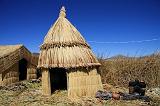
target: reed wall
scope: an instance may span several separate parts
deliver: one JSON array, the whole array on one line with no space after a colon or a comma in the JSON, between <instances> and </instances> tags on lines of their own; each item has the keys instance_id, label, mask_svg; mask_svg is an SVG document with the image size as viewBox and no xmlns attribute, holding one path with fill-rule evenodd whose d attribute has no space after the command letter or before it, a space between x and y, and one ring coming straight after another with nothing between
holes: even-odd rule
<instances>
[{"instance_id":1,"label":"reed wall","mask_svg":"<svg viewBox=\"0 0 160 106\"><path fill-rule=\"evenodd\" d=\"M68 96L71 98L73 98L85 96L94 97L96 92L103 89L100 75L101 74L97 73L97 69L96 68L84 69L86 68L82 68L80 69L74 69L68 72Z\"/></svg>"},{"instance_id":2,"label":"reed wall","mask_svg":"<svg viewBox=\"0 0 160 106\"><path fill-rule=\"evenodd\" d=\"M33 79L37 79L37 70L35 66L31 65L27 68L27 80Z\"/></svg>"},{"instance_id":3,"label":"reed wall","mask_svg":"<svg viewBox=\"0 0 160 106\"><path fill-rule=\"evenodd\" d=\"M11 84L19 81L19 77L18 66L19 68L18 63L17 63L15 64L10 68L5 71L1 74L2 78L1 85L3 86Z\"/></svg>"}]
</instances>

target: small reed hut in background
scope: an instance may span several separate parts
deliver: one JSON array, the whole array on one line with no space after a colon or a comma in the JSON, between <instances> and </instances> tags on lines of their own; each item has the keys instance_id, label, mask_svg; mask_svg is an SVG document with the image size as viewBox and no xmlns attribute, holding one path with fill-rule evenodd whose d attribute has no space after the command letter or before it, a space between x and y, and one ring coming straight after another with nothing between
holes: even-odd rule
<instances>
[{"instance_id":1,"label":"small reed hut in background","mask_svg":"<svg viewBox=\"0 0 160 106\"><path fill-rule=\"evenodd\" d=\"M97 69L100 65L100 64L92 52L90 47L77 29L65 18L66 16L66 12L64 7L62 7L58 18L54 24L49 30L47 34L44 39L44 41L40 48L40 52L38 64L38 68L40 68L42 72L42 85L43 93L46 95L51 95L51 93L57 89L67 89L68 91L68 96L72 98L84 96L95 96L96 91L99 90L103 89L100 75L97 71Z\"/></svg>"},{"instance_id":2,"label":"small reed hut in background","mask_svg":"<svg viewBox=\"0 0 160 106\"><path fill-rule=\"evenodd\" d=\"M33 54L27 49L22 45L6 45L4 46L0 46L0 86L4 86L7 85L23 80L36 79L37 77L37 69L38 59L38 55L35 55Z\"/></svg>"}]
</instances>

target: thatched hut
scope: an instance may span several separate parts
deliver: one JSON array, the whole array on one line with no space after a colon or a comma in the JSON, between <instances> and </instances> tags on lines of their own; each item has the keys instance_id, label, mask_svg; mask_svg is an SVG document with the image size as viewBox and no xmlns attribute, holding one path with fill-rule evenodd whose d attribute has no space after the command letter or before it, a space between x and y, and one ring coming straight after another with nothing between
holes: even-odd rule
<instances>
[{"instance_id":1,"label":"thatched hut","mask_svg":"<svg viewBox=\"0 0 160 106\"><path fill-rule=\"evenodd\" d=\"M3 86L11 84L17 82L21 80L26 80L24 79L30 80L28 79L33 79L37 78L37 70L38 58L37 54L36 56L32 54L29 50L22 45L2 45L4 46L0 46L0 85Z\"/></svg>"},{"instance_id":2,"label":"thatched hut","mask_svg":"<svg viewBox=\"0 0 160 106\"><path fill-rule=\"evenodd\" d=\"M49 30L47 34L44 39L44 41L40 48L40 52L38 64L38 68L40 68L42 72L42 85L43 93L46 95L51 95L52 92L57 89L67 89L68 91L68 96L71 97L92 96L94 96L96 91L100 89L102 89L102 84L100 75L97 71L97 69L100 65L100 64L92 52L90 47L77 29L65 18L66 16L66 12L64 7L62 7L58 18L54 24Z\"/></svg>"}]
</instances>

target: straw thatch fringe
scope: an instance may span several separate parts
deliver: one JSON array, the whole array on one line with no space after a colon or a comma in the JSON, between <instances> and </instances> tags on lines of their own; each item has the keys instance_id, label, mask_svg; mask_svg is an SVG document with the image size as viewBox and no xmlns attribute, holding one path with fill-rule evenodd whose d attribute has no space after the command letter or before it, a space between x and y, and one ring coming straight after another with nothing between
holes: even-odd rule
<instances>
[{"instance_id":1,"label":"straw thatch fringe","mask_svg":"<svg viewBox=\"0 0 160 106\"><path fill-rule=\"evenodd\" d=\"M66 68L83 67L94 66L99 66L100 64L96 58L93 54L91 50L87 48L80 47L74 46L76 47L58 47L60 48L56 47L51 49L45 50L41 50L40 53L38 65L39 69L40 67L49 68L57 67Z\"/></svg>"},{"instance_id":2,"label":"straw thatch fringe","mask_svg":"<svg viewBox=\"0 0 160 106\"><path fill-rule=\"evenodd\" d=\"M83 69L79 70L75 70L71 72L68 73L68 96L71 98L73 98L85 96L89 96L94 97L96 92L99 90L102 90L103 89L100 75L98 74L96 69L95 68L86 70L84 67Z\"/></svg>"},{"instance_id":3,"label":"straw thatch fringe","mask_svg":"<svg viewBox=\"0 0 160 106\"><path fill-rule=\"evenodd\" d=\"M78 42L71 42L73 43L68 42L64 42L58 43L59 42L55 42L51 44L42 44L40 49L43 50L44 49L48 49L56 47L72 47L77 46L86 47L90 49L90 46L87 44L82 43Z\"/></svg>"}]
</instances>

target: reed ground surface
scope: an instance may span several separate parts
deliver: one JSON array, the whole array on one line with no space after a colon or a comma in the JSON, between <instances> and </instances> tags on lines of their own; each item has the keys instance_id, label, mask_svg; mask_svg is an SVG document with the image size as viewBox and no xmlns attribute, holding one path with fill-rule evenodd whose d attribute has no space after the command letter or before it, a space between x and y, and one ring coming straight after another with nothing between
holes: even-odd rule
<instances>
[{"instance_id":1,"label":"reed ground surface","mask_svg":"<svg viewBox=\"0 0 160 106\"><path fill-rule=\"evenodd\" d=\"M19 83L18 84L7 87L1 87L0 90L0 106L98 106L141 106L159 106L160 102L160 89L156 88L147 90L147 95L151 97L151 102L145 102L141 100L112 100L114 99L106 100L100 100L95 98L81 97L83 98L73 99L69 99L67 96L67 91L65 90L57 91L52 94L52 96L46 96L42 95L41 84L42 83L31 83L28 81L24 81ZM113 86L108 84L104 84L104 89L110 91L117 92L119 91L124 92L128 92L128 89L123 87Z\"/></svg>"}]
</instances>

